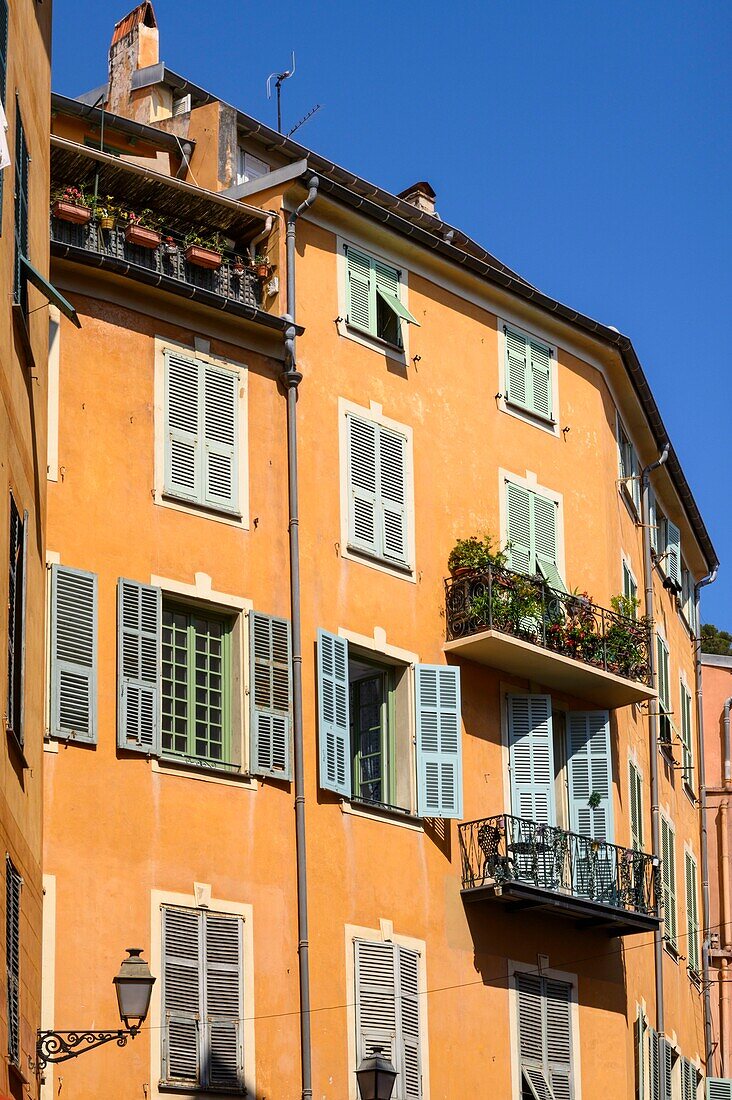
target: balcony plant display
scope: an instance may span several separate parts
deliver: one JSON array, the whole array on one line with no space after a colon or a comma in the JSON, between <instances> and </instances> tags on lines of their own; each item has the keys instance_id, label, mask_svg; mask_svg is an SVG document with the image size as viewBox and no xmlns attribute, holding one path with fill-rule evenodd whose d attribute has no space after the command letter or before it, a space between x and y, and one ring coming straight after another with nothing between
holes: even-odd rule
<instances>
[{"instance_id":1,"label":"balcony plant display","mask_svg":"<svg viewBox=\"0 0 732 1100\"><path fill-rule=\"evenodd\" d=\"M196 266L211 270L217 270L222 264L222 237L220 233L206 234L196 230L192 230L186 235L184 243L185 248L184 255L186 261Z\"/></svg>"},{"instance_id":2,"label":"balcony plant display","mask_svg":"<svg viewBox=\"0 0 732 1100\"><path fill-rule=\"evenodd\" d=\"M605 650L608 669L619 675L632 679L642 679L646 676L648 659L646 642L649 634L650 623L646 616L636 617L639 600L634 598L618 595L611 598L611 606L615 616L605 632Z\"/></svg>"},{"instance_id":3,"label":"balcony plant display","mask_svg":"<svg viewBox=\"0 0 732 1100\"><path fill-rule=\"evenodd\" d=\"M239 255L236 255L232 265L232 273L240 277L245 274L246 266L243 257Z\"/></svg>"},{"instance_id":4,"label":"balcony plant display","mask_svg":"<svg viewBox=\"0 0 732 1100\"><path fill-rule=\"evenodd\" d=\"M264 279L268 278L271 270L271 266L267 257L266 254L259 253L254 256L254 269L256 274L260 279Z\"/></svg>"},{"instance_id":5,"label":"balcony plant display","mask_svg":"<svg viewBox=\"0 0 732 1100\"><path fill-rule=\"evenodd\" d=\"M163 242L165 253L169 256L175 256L179 251L177 243L173 237L169 235L164 237Z\"/></svg>"},{"instance_id":6,"label":"balcony plant display","mask_svg":"<svg viewBox=\"0 0 732 1100\"><path fill-rule=\"evenodd\" d=\"M88 205L82 188L71 185L68 185L55 190L52 195L52 215L58 219L80 225L85 225L91 220L92 211Z\"/></svg>"},{"instance_id":7,"label":"balcony plant display","mask_svg":"<svg viewBox=\"0 0 732 1100\"><path fill-rule=\"evenodd\" d=\"M476 627L491 628L533 640L541 634L546 610L542 598L542 583L535 578L497 568L492 574L492 582L489 590L487 583L482 583L479 587L472 585L468 606L470 616Z\"/></svg>"},{"instance_id":8,"label":"balcony plant display","mask_svg":"<svg viewBox=\"0 0 732 1100\"><path fill-rule=\"evenodd\" d=\"M95 215L100 229L110 231L115 229L117 219L120 214L120 209L119 204L115 203L113 197L108 195L102 200L98 200L95 207Z\"/></svg>"},{"instance_id":9,"label":"balcony plant display","mask_svg":"<svg viewBox=\"0 0 732 1100\"><path fill-rule=\"evenodd\" d=\"M487 571L491 566L501 568L505 567L507 559L507 552L494 549L489 535L482 538L471 536L465 539L459 539L451 551L448 560L448 568L454 577L464 575L469 572Z\"/></svg>"},{"instance_id":10,"label":"balcony plant display","mask_svg":"<svg viewBox=\"0 0 732 1100\"><path fill-rule=\"evenodd\" d=\"M158 247L161 242L161 233L162 219L149 208L145 208L138 212L127 211L125 216L127 223L125 231L125 239L127 243L150 249Z\"/></svg>"}]
</instances>

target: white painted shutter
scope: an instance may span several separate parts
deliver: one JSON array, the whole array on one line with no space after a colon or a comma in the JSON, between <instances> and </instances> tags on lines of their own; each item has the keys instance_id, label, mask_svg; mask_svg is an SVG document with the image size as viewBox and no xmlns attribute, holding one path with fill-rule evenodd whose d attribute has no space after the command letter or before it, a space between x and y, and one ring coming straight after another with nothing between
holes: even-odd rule
<instances>
[{"instance_id":1,"label":"white painted shutter","mask_svg":"<svg viewBox=\"0 0 732 1100\"><path fill-rule=\"evenodd\" d=\"M390 942L355 940L355 989L356 1013L357 1065L366 1057L373 1056L374 1046L380 1046L398 1071L400 1046L397 1024L397 988L396 957L394 945Z\"/></svg>"},{"instance_id":2,"label":"white painted shutter","mask_svg":"<svg viewBox=\"0 0 732 1100\"><path fill-rule=\"evenodd\" d=\"M52 692L50 734L55 737L96 744L97 730L96 698L97 642L97 578L95 574L53 564L51 576L51 684Z\"/></svg>"},{"instance_id":3,"label":"white painted shutter","mask_svg":"<svg viewBox=\"0 0 732 1100\"><path fill-rule=\"evenodd\" d=\"M250 610L249 617L250 682L249 687L250 713L250 770L252 774L270 776L286 780L291 779L290 735L292 706L291 665L291 637L289 621Z\"/></svg>"},{"instance_id":4,"label":"white painted shutter","mask_svg":"<svg viewBox=\"0 0 732 1100\"><path fill-rule=\"evenodd\" d=\"M510 694L506 696L508 712L509 755L512 796L512 814L517 817L545 824L555 824L554 767L551 697L547 695L518 695Z\"/></svg>"},{"instance_id":5,"label":"white painted shutter","mask_svg":"<svg viewBox=\"0 0 732 1100\"><path fill-rule=\"evenodd\" d=\"M236 510L238 505L237 444L238 429L237 418L239 386L239 378L235 372L207 364L202 367L203 379L204 468L203 475L204 502L215 507Z\"/></svg>"},{"instance_id":6,"label":"white painted shutter","mask_svg":"<svg viewBox=\"0 0 732 1100\"><path fill-rule=\"evenodd\" d=\"M518 405L527 406L529 399L528 368L528 349L525 337L512 329L504 327L506 346L505 370L506 396L509 401Z\"/></svg>"},{"instance_id":7,"label":"white painted shutter","mask_svg":"<svg viewBox=\"0 0 732 1100\"><path fill-rule=\"evenodd\" d=\"M200 422L201 397L200 390L200 370L197 361L169 352L165 352L165 487L167 492L194 501L202 500L200 448L202 426Z\"/></svg>"},{"instance_id":8,"label":"white painted shutter","mask_svg":"<svg viewBox=\"0 0 732 1100\"><path fill-rule=\"evenodd\" d=\"M417 665L415 671L416 713L416 738L418 781L418 814L425 817L462 818L462 768L460 670L453 666Z\"/></svg>"},{"instance_id":9,"label":"white painted shutter","mask_svg":"<svg viewBox=\"0 0 732 1100\"><path fill-rule=\"evenodd\" d=\"M535 1100L554 1100L553 1092L549 1082L545 1054L546 1050L545 1033L546 1009L542 979L538 975L518 972L515 976L519 1041L519 1054L522 1076Z\"/></svg>"},{"instance_id":10,"label":"white painted shutter","mask_svg":"<svg viewBox=\"0 0 732 1100\"><path fill-rule=\"evenodd\" d=\"M511 570L522 573L532 573L535 565L532 555L532 548L531 495L529 491L509 481L507 485L507 535L509 546L509 559Z\"/></svg>"},{"instance_id":11,"label":"white painted shutter","mask_svg":"<svg viewBox=\"0 0 732 1100\"><path fill-rule=\"evenodd\" d=\"M379 543L377 507L378 491L377 452L377 426L371 421L348 415L348 483L349 505L349 542L356 548L375 553L379 553Z\"/></svg>"},{"instance_id":12,"label":"white painted shutter","mask_svg":"<svg viewBox=\"0 0 732 1100\"><path fill-rule=\"evenodd\" d=\"M201 1067L199 1034L202 1034L201 1005L201 930L200 912L193 910L163 907L163 1079L168 1082L196 1085L201 1081Z\"/></svg>"},{"instance_id":13,"label":"white painted shutter","mask_svg":"<svg viewBox=\"0 0 732 1100\"><path fill-rule=\"evenodd\" d=\"M351 769L348 658L348 642L323 630L318 630L318 680L320 787L339 793L348 799L351 795Z\"/></svg>"},{"instance_id":14,"label":"white painted shutter","mask_svg":"<svg viewBox=\"0 0 732 1100\"><path fill-rule=\"evenodd\" d=\"M162 611L162 595L159 589L120 578L118 584L118 706L117 743L120 748L156 756L160 750L160 698Z\"/></svg>"},{"instance_id":15,"label":"white painted shutter","mask_svg":"<svg viewBox=\"0 0 732 1100\"><path fill-rule=\"evenodd\" d=\"M415 952L400 946L397 948L399 984L399 1017L401 1040L403 1091L405 1100L419 1100L422 1094L421 1083L422 1078L420 1040L419 967L419 955Z\"/></svg>"},{"instance_id":16,"label":"white painted shutter","mask_svg":"<svg viewBox=\"0 0 732 1100\"><path fill-rule=\"evenodd\" d=\"M384 557L405 563L407 562L406 493L406 466L405 459L406 441L404 437L381 426L378 430L379 473L379 484L382 528L382 543L381 547Z\"/></svg>"},{"instance_id":17,"label":"white painted shutter","mask_svg":"<svg viewBox=\"0 0 732 1100\"><path fill-rule=\"evenodd\" d=\"M550 1084L556 1100L571 1100L572 1093L571 1082L572 1056L571 1031L571 986L567 983L548 979L544 979L544 993L546 1024L546 1057Z\"/></svg>"},{"instance_id":18,"label":"white painted shutter","mask_svg":"<svg viewBox=\"0 0 732 1100\"><path fill-rule=\"evenodd\" d=\"M242 946L242 918L234 915L206 913L204 917L204 989L206 1026L204 1034L204 1064L206 1068L206 1084L216 1088L243 1088L243 1039Z\"/></svg>"},{"instance_id":19,"label":"white painted shutter","mask_svg":"<svg viewBox=\"0 0 732 1100\"><path fill-rule=\"evenodd\" d=\"M375 282L369 257L348 245L346 252L347 270L347 320L349 324L375 335Z\"/></svg>"},{"instance_id":20,"label":"white painted shutter","mask_svg":"<svg viewBox=\"0 0 732 1100\"><path fill-rule=\"evenodd\" d=\"M608 711L591 712L567 712L568 769L571 827L573 831L596 840L614 843L612 792L612 773L609 718ZM595 807L590 806L589 801L593 793L599 794L601 802Z\"/></svg>"}]
</instances>

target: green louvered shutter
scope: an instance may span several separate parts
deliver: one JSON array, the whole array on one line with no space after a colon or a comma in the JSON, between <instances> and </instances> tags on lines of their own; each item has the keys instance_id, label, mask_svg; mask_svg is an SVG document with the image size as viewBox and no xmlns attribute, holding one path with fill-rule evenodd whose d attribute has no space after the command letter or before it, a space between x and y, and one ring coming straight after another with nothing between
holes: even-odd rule
<instances>
[{"instance_id":1,"label":"green louvered shutter","mask_svg":"<svg viewBox=\"0 0 732 1100\"><path fill-rule=\"evenodd\" d=\"M529 401L530 393L528 362L529 352L526 339L522 334L506 326L504 330L506 344L505 379L508 401L526 408Z\"/></svg>"},{"instance_id":2,"label":"green louvered shutter","mask_svg":"<svg viewBox=\"0 0 732 1100\"><path fill-rule=\"evenodd\" d=\"M242 917L208 912L204 914L204 992L205 1026L203 1033L203 1064L205 1068L204 1084L217 1089L243 1090L244 1084L242 949Z\"/></svg>"},{"instance_id":3,"label":"green louvered shutter","mask_svg":"<svg viewBox=\"0 0 732 1100\"><path fill-rule=\"evenodd\" d=\"M544 824L554 824L556 820L554 788L554 766L551 697L547 695L520 695L508 694L507 698L509 750L509 764L511 776L512 812L514 816Z\"/></svg>"},{"instance_id":4,"label":"green louvered shutter","mask_svg":"<svg viewBox=\"0 0 732 1100\"><path fill-rule=\"evenodd\" d=\"M612 775L609 718L608 711L572 712L567 713L568 775L571 827L573 831L599 841L614 843L612 792ZM601 796L596 807L589 804L593 794Z\"/></svg>"},{"instance_id":5,"label":"green louvered shutter","mask_svg":"<svg viewBox=\"0 0 732 1100\"><path fill-rule=\"evenodd\" d=\"M421 1083L422 1079L420 1039L419 966L419 956L417 952L398 946L397 951L398 973L398 1004L402 1063L403 1095L406 1100L420 1100L422 1093Z\"/></svg>"},{"instance_id":6,"label":"green louvered shutter","mask_svg":"<svg viewBox=\"0 0 732 1100\"><path fill-rule=\"evenodd\" d=\"M528 353L530 358L531 400L531 408L533 412L548 419L552 419L551 372L551 350L545 345L532 339L528 345Z\"/></svg>"},{"instance_id":7,"label":"green louvered shutter","mask_svg":"<svg viewBox=\"0 0 732 1100\"><path fill-rule=\"evenodd\" d=\"M334 791L347 798L351 798L351 770L348 661L348 645L347 641L321 629L318 633L318 699L320 778L320 788Z\"/></svg>"},{"instance_id":8,"label":"green louvered shutter","mask_svg":"<svg viewBox=\"0 0 732 1100\"><path fill-rule=\"evenodd\" d=\"M203 378L203 429L204 443L202 480L203 486L203 502L214 507L236 511L238 504L237 447L238 426L237 418L239 379L235 372L206 364L200 368Z\"/></svg>"},{"instance_id":9,"label":"green louvered shutter","mask_svg":"<svg viewBox=\"0 0 732 1100\"><path fill-rule=\"evenodd\" d=\"M709 1077L706 1080L706 1100L732 1100L732 1079L713 1078Z\"/></svg>"},{"instance_id":10,"label":"green louvered shutter","mask_svg":"<svg viewBox=\"0 0 732 1100\"><path fill-rule=\"evenodd\" d=\"M95 574L53 564L51 572L51 712L50 732L53 737L96 744L97 728L96 697L97 665L97 578Z\"/></svg>"},{"instance_id":11,"label":"green louvered shutter","mask_svg":"<svg viewBox=\"0 0 732 1100\"><path fill-rule=\"evenodd\" d=\"M695 1065L689 1059L681 1058L681 1100L697 1100L698 1085L700 1077L699 1073Z\"/></svg>"},{"instance_id":12,"label":"green louvered shutter","mask_svg":"<svg viewBox=\"0 0 732 1100\"><path fill-rule=\"evenodd\" d=\"M406 492L406 464L405 460L406 442L404 437L381 426L378 430L378 462L381 523L381 550L385 558L407 563Z\"/></svg>"},{"instance_id":13,"label":"green louvered shutter","mask_svg":"<svg viewBox=\"0 0 732 1100\"><path fill-rule=\"evenodd\" d=\"M349 245L346 250L347 272L347 323L363 330L375 336L376 300L375 281L370 258Z\"/></svg>"},{"instance_id":14,"label":"green louvered shutter","mask_svg":"<svg viewBox=\"0 0 732 1100\"><path fill-rule=\"evenodd\" d=\"M678 527L666 518L666 557L663 564L667 577L680 587L681 583L681 558L680 531Z\"/></svg>"},{"instance_id":15,"label":"green louvered shutter","mask_svg":"<svg viewBox=\"0 0 732 1100\"><path fill-rule=\"evenodd\" d=\"M198 502L202 499L201 456L201 419L200 366L196 361L170 352L165 352L165 488L170 494Z\"/></svg>"},{"instance_id":16,"label":"green louvered shutter","mask_svg":"<svg viewBox=\"0 0 732 1100\"><path fill-rule=\"evenodd\" d=\"M534 552L536 567L551 588L566 593L566 587L559 572L557 562L558 557L557 544L557 506L555 502L535 494L530 494L533 511L533 524Z\"/></svg>"},{"instance_id":17,"label":"green louvered shutter","mask_svg":"<svg viewBox=\"0 0 732 1100\"><path fill-rule=\"evenodd\" d=\"M119 578L118 585L118 705L117 738L118 747L151 755L158 755L160 751L160 687L162 663L162 595L160 589Z\"/></svg>"},{"instance_id":18,"label":"green louvered shutter","mask_svg":"<svg viewBox=\"0 0 732 1100\"><path fill-rule=\"evenodd\" d=\"M16 1066L20 1066L20 1025L21 1021L20 1002L20 921L22 878L12 861L6 853L6 948L7 996L8 1053L11 1063Z\"/></svg>"},{"instance_id":19,"label":"green louvered shutter","mask_svg":"<svg viewBox=\"0 0 732 1100\"><path fill-rule=\"evenodd\" d=\"M675 832L667 820L662 816L661 821L661 853L662 861L661 870L662 876L664 933L669 943L675 948L677 947L677 908L676 885L675 848Z\"/></svg>"},{"instance_id":20,"label":"green louvered shutter","mask_svg":"<svg viewBox=\"0 0 732 1100\"><path fill-rule=\"evenodd\" d=\"M250 712L250 773L257 775L270 776L287 780L291 779L290 735L292 706L291 660L291 634L289 621L254 611L249 611L249 626L250 681L249 688Z\"/></svg>"},{"instance_id":21,"label":"green louvered shutter","mask_svg":"<svg viewBox=\"0 0 732 1100\"><path fill-rule=\"evenodd\" d=\"M682 774L684 781L688 787L693 788L694 776L694 747L693 742L694 738L692 718L692 704L691 695L682 681L680 681L681 721L682 759Z\"/></svg>"},{"instance_id":22,"label":"green louvered shutter","mask_svg":"<svg viewBox=\"0 0 732 1100\"><path fill-rule=\"evenodd\" d=\"M629 761L629 800L631 843L632 848L639 851L643 851L643 812L642 781L640 772L633 761Z\"/></svg>"},{"instance_id":23,"label":"green louvered shutter","mask_svg":"<svg viewBox=\"0 0 732 1100\"><path fill-rule=\"evenodd\" d=\"M699 927L697 891L697 867L696 860L689 852L685 850L685 884L686 906L687 942L687 956L689 969L698 974L700 970Z\"/></svg>"},{"instance_id":24,"label":"green louvered shutter","mask_svg":"<svg viewBox=\"0 0 732 1100\"><path fill-rule=\"evenodd\" d=\"M372 422L348 414L348 482L349 504L349 542L353 547L373 553L379 553L379 539L378 524L380 520L379 490L377 460L378 440L378 427Z\"/></svg>"},{"instance_id":25,"label":"green louvered shutter","mask_svg":"<svg viewBox=\"0 0 732 1100\"><path fill-rule=\"evenodd\" d=\"M530 573L534 571L535 565L532 555L532 513L531 492L509 481L507 485L507 533L509 548L509 562L512 570L522 573Z\"/></svg>"},{"instance_id":26,"label":"green louvered shutter","mask_svg":"<svg viewBox=\"0 0 732 1100\"><path fill-rule=\"evenodd\" d=\"M165 906L163 910L163 970L162 993L163 1021L163 1080L167 1083L194 1085L201 1084L203 1021L201 915L199 911Z\"/></svg>"},{"instance_id":27,"label":"green louvered shutter","mask_svg":"<svg viewBox=\"0 0 732 1100\"><path fill-rule=\"evenodd\" d=\"M397 983L397 959L394 945L389 942L354 940L357 1064L365 1058L373 1056L375 1046L380 1046L384 1054L389 1057L398 1073L400 1068L400 1037L398 1028ZM396 1087L393 1095L400 1097Z\"/></svg>"},{"instance_id":28,"label":"green louvered shutter","mask_svg":"<svg viewBox=\"0 0 732 1100\"><path fill-rule=\"evenodd\" d=\"M416 747L418 782L418 814L423 817L462 818L462 768L460 670L453 666L417 665L415 671L416 711Z\"/></svg>"}]
</instances>

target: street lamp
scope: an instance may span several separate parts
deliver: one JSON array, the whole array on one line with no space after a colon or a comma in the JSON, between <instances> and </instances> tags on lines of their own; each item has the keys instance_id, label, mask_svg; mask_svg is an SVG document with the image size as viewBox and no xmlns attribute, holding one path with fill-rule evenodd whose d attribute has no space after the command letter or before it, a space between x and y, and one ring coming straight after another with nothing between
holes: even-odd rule
<instances>
[{"instance_id":1,"label":"street lamp","mask_svg":"<svg viewBox=\"0 0 732 1100\"><path fill-rule=\"evenodd\" d=\"M383 1047L374 1045L372 1057L364 1058L356 1072L357 1081L361 1100L390 1100L395 1084L397 1073L390 1060L382 1055Z\"/></svg>"},{"instance_id":2,"label":"street lamp","mask_svg":"<svg viewBox=\"0 0 732 1100\"><path fill-rule=\"evenodd\" d=\"M37 1067L42 1070L46 1064L60 1062L74 1058L87 1051L112 1041L121 1047L126 1045L128 1038L135 1038L148 1013L155 978L150 973L148 965L141 957L142 949L128 948L128 957L122 961L119 972L113 979L117 997L120 1017L124 1025L124 1029L97 1031L71 1031L39 1030L37 1034L36 1057Z\"/></svg>"}]
</instances>

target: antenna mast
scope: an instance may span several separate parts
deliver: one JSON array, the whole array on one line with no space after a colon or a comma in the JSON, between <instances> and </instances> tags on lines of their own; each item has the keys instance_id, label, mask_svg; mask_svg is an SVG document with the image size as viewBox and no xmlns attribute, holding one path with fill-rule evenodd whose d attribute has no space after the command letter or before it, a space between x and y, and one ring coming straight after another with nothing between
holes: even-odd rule
<instances>
[{"instance_id":1,"label":"antenna mast","mask_svg":"<svg viewBox=\"0 0 732 1100\"><path fill-rule=\"evenodd\" d=\"M273 72L269 76L266 83L267 91L267 98L271 100L271 85L273 78L275 81L276 94L277 102L277 131L282 134L281 107L281 86L284 81L294 75L295 71L295 55L293 50L292 52L291 69L280 73Z\"/></svg>"}]
</instances>

